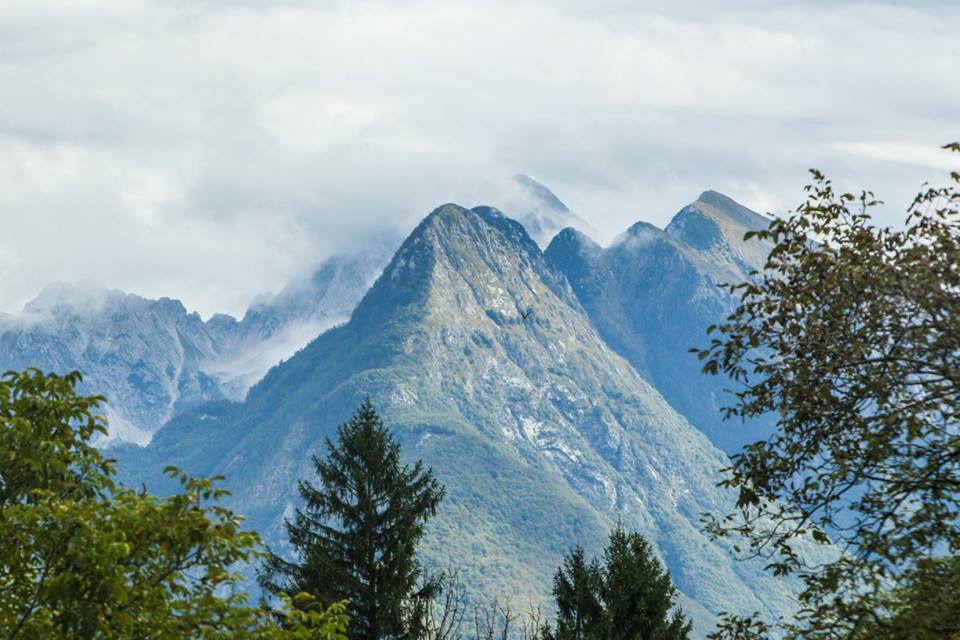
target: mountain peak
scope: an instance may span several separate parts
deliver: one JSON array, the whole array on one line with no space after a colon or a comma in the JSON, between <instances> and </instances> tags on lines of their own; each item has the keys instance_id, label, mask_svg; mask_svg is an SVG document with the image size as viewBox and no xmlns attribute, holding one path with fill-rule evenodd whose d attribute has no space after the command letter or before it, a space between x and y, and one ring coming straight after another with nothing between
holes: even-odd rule
<instances>
[{"instance_id":1,"label":"mountain peak","mask_svg":"<svg viewBox=\"0 0 960 640\"><path fill-rule=\"evenodd\" d=\"M430 224L434 224L445 221L456 219L462 216L470 214L470 210L462 206L452 202L448 202L435 208L431 213L426 216L423 223Z\"/></svg>"},{"instance_id":2,"label":"mountain peak","mask_svg":"<svg viewBox=\"0 0 960 640\"><path fill-rule=\"evenodd\" d=\"M550 208L558 212L566 213L570 212L569 208L547 187L526 174L520 173L513 176L513 180L523 188L531 196L535 198Z\"/></svg>"},{"instance_id":3,"label":"mountain peak","mask_svg":"<svg viewBox=\"0 0 960 640\"><path fill-rule=\"evenodd\" d=\"M710 189L708 189L701 193L696 202L699 202L720 207L737 207L742 206L734 200L728 196L720 192Z\"/></svg>"},{"instance_id":4,"label":"mountain peak","mask_svg":"<svg viewBox=\"0 0 960 640\"><path fill-rule=\"evenodd\" d=\"M737 226L745 230L758 230L768 228L770 219L747 208L725 194L712 190L707 190L700 195L697 200L677 214L675 219L688 209L695 209L713 218L722 224L726 222Z\"/></svg>"},{"instance_id":5,"label":"mountain peak","mask_svg":"<svg viewBox=\"0 0 960 640\"><path fill-rule=\"evenodd\" d=\"M560 252L566 253L572 251L579 253L584 253L591 254L602 251L602 247L588 236L582 232L573 227L566 227L559 232L551 242L544 254Z\"/></svg>"},{"instance_id":6,"label":"mountain peak","mask_svg":"<svg viewBox=\"0 0 960 640\"><path fill-rule=\"evenodd\" d=\"M405 246L418 244L424 241L449 247L453 244L461 244L469 239L477 240L489 237L492 232L504 237L519 250L526 253L539 254L539 248L531 238L522 224L506 216L497 208L483 205L468 209L454 203L447 203L433 210L420 224L402 245L398 255L404 252Z\"/></svg>"},{"instance_id":7,"label":"mountain peak","mask_svg":"<svg viewBox=\"0 0 960 640\"><path fill-rule=\"evenodd\" d=\"M466 304L465 299L460 301L441 300L456 282L462 284L476 296L484 297L483 290L495 285L490 283L515 276L519 272L536 272L559 292L562 280L547 267L539 248L521 225L493 207L481 206L470 209L448 202L428 214L402 244L378 280L359 303L352 319L371 332L397 314L419 312L439 306Z\"/></svg>"},{"instance_id":8,"label":"mountain peak","mask_svg":"<svg viewBox=\"0 0 960 640\"><path fill-rule=\"evenodd\" d=\"M648 222L642 221L638 221L632 225L623 233L621 237L645 237L664 236L666 231Z\"/></svg>"},{"instance_id":9,"label":"mountain peak","mask_svg":"<svg viewBox=\"0 0 960 640\"><path fill-rule=\"evenodd\" d=\"M401 245L386 271L391 271L398 258L406 255L421 245L433 245L443 244L446 238L460 234L472 235L471 227L475 225L479 216L476 212L454 203L446 203L434 209L426 216L421 221Z\"/></svg>"},{"instance_id":10,"label":"mountain peak","mask_svg":"<svg viewBox=\"0 0 960 640\"><path fill-rule=\"evenodd\" d=\"M127 294L119 290L111 289L96 281L90 280L83 280L75 283L57 282L48 285L32 300L25 305L23 311L27 315L58 315L75 313L84 314L98 313L112 301L127 298L142 299L132 294Z\"/></svg>"},{"instance_id":11,"label":"mountain peak","mask_svg":"<svg viewBox=\"0 0 960 640\"><path fill-rule=\"evenodd\" d=\"M734 247L742 247L745 232L768 228L770 219L754 212L727 196L711 189L702 193L697 200L679 211L666 228L667 233L692 248L701 251L709 250L724 244ZM757 259L765 257L758 254L747 261L752 264Z\"/></svg>"},{"instance_id":12,"label":"mountain peak","mask_svg":"<svg viewBox=\"0 0 960 640\"><path fill-rule=\"evenodd\" d=\"M540 247L546 247L557 232L566 227L575 227L588 232L592 232L590 225L572 211L546 186L526 174L515 174L512 179L512 187L500 196L506 200L503 204L508 212L521 224Z\"/></svg>"}]
</instances>

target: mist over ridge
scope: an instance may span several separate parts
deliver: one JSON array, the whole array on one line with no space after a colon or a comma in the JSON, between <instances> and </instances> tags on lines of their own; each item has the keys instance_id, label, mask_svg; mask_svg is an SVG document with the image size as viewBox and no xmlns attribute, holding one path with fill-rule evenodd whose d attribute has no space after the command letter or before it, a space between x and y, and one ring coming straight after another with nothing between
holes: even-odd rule
<instances>
[{"instance_id":1,"label":"mist over ridge","mask_svg":"<svg viewBox=\"0 0 960 640\"><path fill-rule=\"evenodd\" d=\"M223 398L242 400L246 393L270 368L293 355L325 330L348 321L353 310L401 242L385 231L349 251L327 258L307 276L298 276L277 293L257 295L241 319L218 313L205 320L174 299L150 300L90 281L50 285L18 315L0 316L0 367L15 368L32 364L55 371L82 370L88 387L106 393L114 426L111 437L144 445L164 422L199 402ZM622 253L640 241L642 228L659 237L674 237L685 255L704 273L695 296L706 300L717 298L716 283L745 276L748 266L756 268L759 254L746 251L740 235L766 220L714 191L707 191L691 206L682 209L664 231L647 223L637 223L614 240L605 252ZM505 209L515 216L561 273L569 261L557 256L563 236L575 226L587 234L595 231L547 187L523 173L510 180L512 188L504 191ZM699 325L711 323L720 305L706 311L686 310L682 324L691 328L689 339L699 338ZM644 358L627 346L632 340L604 334L640 370L652 375ZM707 414L682 412L711 433L720 401L715 395ZM592 318L602 330L613 319L635 333L641 330L608 309ZM661 357L668 370L687 357L682 348L665 344ZM617 274L624 277L634 271L675 270L674 265L645 266L633 263L622 265ZM668 395L696 386L694 372L687 371L687 380L672 380ZM634 317L646 317L646 293L635 299ZM666 282L653 286L670 300L678 284ZM666 333L657 328L642 329L649 335L667 334L679 325L669 321ZM581 297L577 274L564 273ZM709 234L715 234L716 248L695 245L710 241ZM695 230L713 224L717 229L699 233ZM591 311L595 307L585 298L580 301Z\"/></svg>"},{"instance_id":2,"label":"mist over ridge","mask_svg":"<svg viewBox=\"0 0 960 640\"><path fill-rule=\"evenodd\" d=\"M346 323L325 332L254 385L242 403L210 403L187 410L159 430L148 448L118 448L127 480L162 489L165 483L152 472L162 461L199 474L224 474L234 492L233 504L281 551L286 550L281 517L292 509L295 481L310 474L309 457L366 396L372 398L409 460L422 459L448 487L449 495L424 544L424 555L434 567L455 563L476 593L491 593L510 584L509 596L522 604L541 602L557 560L576 539L595 549L616 520L643 532L669 567L702 638L718 610L763 610L773 615L789 611L793 585L764 575L760 564L734 562L728 547L709 541L699 527L699 513L730 507L733 497L716 487L714 475L726 462L726 456L669 404L660 391L605 342L566 276L553 266L521 224L493 208L445 204L431 212L404 241Z\"/></svg>"}]
</instances>

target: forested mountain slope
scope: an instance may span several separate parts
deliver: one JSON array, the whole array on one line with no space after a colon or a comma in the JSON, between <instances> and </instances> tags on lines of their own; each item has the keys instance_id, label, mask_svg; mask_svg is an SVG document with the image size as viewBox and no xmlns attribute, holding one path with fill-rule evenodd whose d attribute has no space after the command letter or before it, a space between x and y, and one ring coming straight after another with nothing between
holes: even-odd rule
<instances>
[{"instance_id":1,"label":"forested mountain slope","mask_svg":"<svg viewBox=\"0 0 960 640\"><path fill-rule=\"evenodd\" d=\"M314 477L309 458L368 395L385 415L409 460L423 459L448 488L448 494L422 548L434 566L458 565L474 594L507 595L522 603L541 602L562 554L579 541L594 551L616 520L645 534L669 567L702 636L718 610L786 612L791 601L784 582L764 574L758 563L738 563L727 548L710 541L700 530L700 513L729 510L733 498L715 486L727 458L667 403L662 395L601 339L563 274L551 268L523 227L495 210L444 205L428 216L407 239L345 325L329 330L254 386L243 404L223 402L194 408L162 428L148 449L125 448L121 453L126 480L162 489L158 470L171 463L197 474L225 474L235 505L278 551L285 549L282 521L296 505L296 480Z\"/></svg>"}]
</instances>

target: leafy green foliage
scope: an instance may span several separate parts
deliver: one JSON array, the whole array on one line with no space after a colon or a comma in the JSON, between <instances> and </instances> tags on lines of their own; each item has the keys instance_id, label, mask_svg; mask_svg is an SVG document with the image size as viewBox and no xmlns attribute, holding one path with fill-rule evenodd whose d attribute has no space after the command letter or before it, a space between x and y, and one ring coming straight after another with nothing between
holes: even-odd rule
<instances>
[{"instance_id":1,"label":"leafy green foliage","mask_svg":"<svg viewBox=\"0 0 960 640\"><path fill-rule=\"evenodd\" d=\"M912 203L904 229L877 228L869 212L878 203L871 193L839 194L822 174L815 171L807 202L789 218L777 220L756 235L776 245L757 280L728 288L741 299L738 309L719 327L710 347L700 352L706 373L724 373L745 385L727 416L749 418L772 412L780 416L776 433L736 454L722 484L739 491L737 513L707 522L713 536L742 535L752 553L769 559L769 568L777 575L798 574L804 581L799 619L785 626L788 637L819 638L846 637L874 621L887 604L888 591L908 582L918 559L960 549L960 287L960 192L955 185L923 190ZM842 552L831 562L808 565L800 548L811 540L821 544L836 543ZM717 637L746 637L767 631L763 626L732 616Z\"/></svg>"},{"instance_id":2,"label":"leafy green foliage","mask_svg":"<svg viewBox=\"0 0 960 640\"><path fill-rule=\"evenodd\" d=\"M545 629L543 635L548 640L687 640L692 627L677 607L673 613L677 592L667 572L653 555L651 547L638 532L628 533L619 525L611 534L601 562L596 559L586 562L582 548L578 547L566 558L555 576L553 593L557 609L555 630Z\"/></svg>"},{"instance_id":3,"label":"leafy green foliage","mask_svg":"<svg viewBox=\"0 0 960 640\"><path fill-rule=\"evenodd\" d=\"M891 593L873 621L866 625L866 629L858 633L856 640L960 640L960 555L947 558L927 558L920 560L907 576L904 585Z\"/></svg>"},{"instance_id":4,"label":"leafy green foliage","mask_svg":"<svg viewBox=\"0 0 960 640\"><path fill-rule=\"evenodd\" d=\"M193 479L170 468L167 473L179 481L182 491L162 499L114 483L113 460L103 457L90 443L95 436L106 431L104 418L94 413L103 398L78 396L74 389L81 377L76 372L62 377L29 370L0 376L0 547L0 634L5 638L82 638L231 639L235 638L343 640L345 620L342 605L306 616L291 612L279 615L279 626L268 611L247 606L248 595L237 590L238 578L230 567L257 558L258 535L240 530L241 517L216 504L226 493L211 479Z\"/></svg>"},{"instance_id":5,"label":"leafy green foliage","mask_svg":"<svg viewBox=\"0 0 960 640\"><path fill-rule=\"evenodd\" d=\"M319 489L303 480L298 489L306 505L287 526L290 541L300 554L300 562L291 562L271 553L261 575L261 583L270 592L296 591L309 593L323 601L348 600L353 620L352 632L355 638L378 640L382 638L415 638L422 633L427 602L435 596L439 585L433 580L422 580L422 571L415 552L427 519L435 514L445 490L420 461L412 466L400 466L400 451L368 398L353 417L339 428L337 444L327 439L327 458L312 457L323 488Z\"/></svg>"},{"instance_id":6,"label":"leafy green foliage","mask_svg":"<svg viewBox=\"0 0 960 640\"><path fill-rule=\"evenodd\" d=\"M349 620L346 601L336 602L324 610L313 596L302 592L293 598L281 593L282 608L275 616L276 624L261 626L258 630L257 640L347 640L346 632Z\"/></svg>"}]
</instances>

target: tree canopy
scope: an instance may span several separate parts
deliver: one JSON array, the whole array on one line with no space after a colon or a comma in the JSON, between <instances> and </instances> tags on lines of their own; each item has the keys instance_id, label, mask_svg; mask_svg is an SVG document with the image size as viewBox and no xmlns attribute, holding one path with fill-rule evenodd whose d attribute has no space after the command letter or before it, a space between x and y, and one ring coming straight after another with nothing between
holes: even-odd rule
<instances>
[{"instance_id":1,"label":"tree canopy","mask_svg":"<svg viewBox=\"0 0 960 640\"><path fill-rule=\"evenodd\" d=\"M342 603L328 609L313 608L308 614L279 613L251 607L232 566L257 558L258 536L241 528L241 518L216 503L226 494L210 479L193 479L170 468L167 472L180 479L182 492L163 499L116 484L112 460L103 456L90 442L99 434L106 434L106 421L95 412L104 399L75 393L80 374L60 376L30 370L19 373L9 372L0 377L0 541L0 635L5 638L124 639L286 639L343 640L346 619Z\"/></svg>"},{"instance_id":2,"label":"tree canopy","mask_svg":"<svg viewBox=\"0 0 960 640\"><path fill-rule=\"evenodd\" d=\"M726 412L731 418L750 418L771 412L779 417L776 431L767 439L748 446L733 458L722 484L738 490L737 512L707 522L715 536L740 535L751 553L766 556L774 573L801 576L800 617L785 626L788 637L819 638L849 637L889 614L890 592L908 587L920 560L958 553L960 549L960 268L960 192L955 184L923 190L913 201L903 228L878 227L871 218L878 203L872 193L838 193L824 175L815 171L806 202L789 217L775 219L768 229L751 234L774 243L764 270L751 281L728 287L739 299L739 307L717 328L710 346L700 352L706 373L724 373L743 386ZM730 618L719 637L742 637L766 631L761 621ZM810 566L802 550L812 542L839 548L832 561ZM952 183L960 182L960 172L952 173ZM960 144L945 147L957 153Z\"/></svg>"},{"instance_id":3,"label":"tree canopy","mask_svg":"<svg viewBox=\"0 0 960 640\"><path fill-rule=\"evenodd\" d=\"M888 594L878 615L856 634L856 640L960 640L960 556L943 558L921 558L907 574L901 585Z\"/></svg>"},{"instance_id":4,"label":"tree canopy","mask_svg":"<svg viewBox=\"0 0 960 640\"><path fill-rule=\"evenodd\" d=\"M557 612L554 628L544 630L545 640L687 640L692 627L676 605L677 591L667 572L653 554L650 546L639 533L626 531L619 525L611 534L601 559L587 561L582 547L576 547L565 559L555 575L553 593Z\"/></svg>"}]
</instances>

